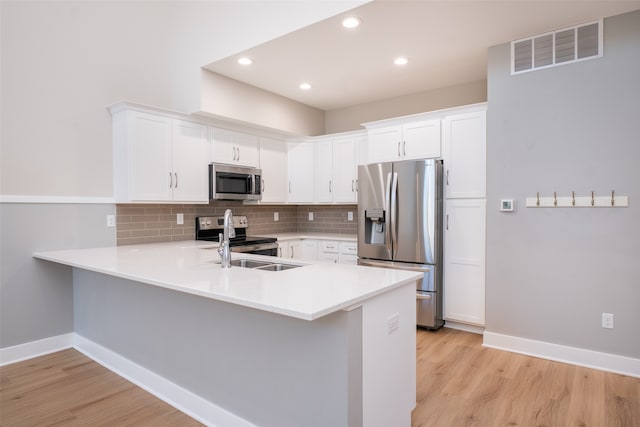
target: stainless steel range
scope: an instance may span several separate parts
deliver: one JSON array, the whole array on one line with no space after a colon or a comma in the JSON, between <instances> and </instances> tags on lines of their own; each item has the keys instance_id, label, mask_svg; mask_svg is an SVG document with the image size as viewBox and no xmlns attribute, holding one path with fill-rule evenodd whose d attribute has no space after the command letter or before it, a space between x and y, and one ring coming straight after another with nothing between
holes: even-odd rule
<instances>
[{"instance_id":1,"label":"stainless steel range","mask_svg":"<svg viewBox=\"0 0 640 427\"><path fill-rule=\"evenodd\" d=\"M233 226L235 229L235 237L231 238L229 245L232 252L236 252L262 255L277 256L277 249L278 247L276 238L264 237L247 236L246 232L248 225L248 221L246 216L233 216ZM219 234L223 232L224 226L224 216L218 217L196 217L196 240L201 240L219 242Z\"/></svg>"}]
</instances>

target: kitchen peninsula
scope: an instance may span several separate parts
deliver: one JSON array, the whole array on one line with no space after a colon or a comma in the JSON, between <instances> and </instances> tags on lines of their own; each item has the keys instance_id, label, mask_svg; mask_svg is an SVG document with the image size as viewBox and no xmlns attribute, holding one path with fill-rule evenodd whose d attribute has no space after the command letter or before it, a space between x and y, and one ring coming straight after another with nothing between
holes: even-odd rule
<instances>
[{"instance_id":1,"label":"kitchen peninsula","mask_svg":"<svg viewBox=\"0 0 640 427\"><path fill-rule=\"evenodd\" d=\"M409 426L415 402L415 288L420 273L357 266L299 262L304 266L281 271L269 271L238 267L221 270L215 244L195 241L44 252L36 253L33 257L73 267L75 347L154 393L190 415L209 425L253 426ZM278 258L234 254L234 258L265 259L291 263Z\"/></svg>"}]
</instances>

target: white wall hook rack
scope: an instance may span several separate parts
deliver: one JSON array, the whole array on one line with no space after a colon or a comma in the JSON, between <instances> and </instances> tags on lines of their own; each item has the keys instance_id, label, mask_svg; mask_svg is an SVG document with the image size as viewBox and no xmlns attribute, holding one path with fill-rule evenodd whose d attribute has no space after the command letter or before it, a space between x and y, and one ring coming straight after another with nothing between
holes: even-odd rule
<instances>
[{"instance_id":1,"label":"white wall hook rack","mask_svg":"<svg viewBox=\"0 0 640 427\"><path fill-rule=\"evenodd\" d=\"M556 207L560 208L583 207L628 207L628 196L616 196L614 190L608 196L597 196L593 190L589 196L577 196L572 191L570 196L560 196L555 191L551 197L547 196L543 197L538 193L533 197L526 197L526 207L531 208L552 208Z\"/></svg>"}]
</instances>

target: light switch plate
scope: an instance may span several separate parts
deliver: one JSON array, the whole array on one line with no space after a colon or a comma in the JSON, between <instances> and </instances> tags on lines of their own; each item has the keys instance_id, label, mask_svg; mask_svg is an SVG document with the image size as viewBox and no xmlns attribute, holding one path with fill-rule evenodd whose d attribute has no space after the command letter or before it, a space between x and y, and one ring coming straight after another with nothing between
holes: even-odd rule
<instances>
[{"instance_id":1,"label":"light switch plate","mask_svg":"<svg viewBox=\"0 0 640 427\"><path fill-rule=\"evenodd\" d=\"M106 226L109 227L115 227L116 223L115 219L115 215L107 215Z\"/></svg>"},{"instance_id":2,"label":"light switch plate","mask_svg":"<svg viewBox=\"0 0 640 427\"><path fill-rule=\"evenodd\" d=\"M353 221L353 213L352 211L348 211L348 221Z\"/></svg>"}]
</instances>

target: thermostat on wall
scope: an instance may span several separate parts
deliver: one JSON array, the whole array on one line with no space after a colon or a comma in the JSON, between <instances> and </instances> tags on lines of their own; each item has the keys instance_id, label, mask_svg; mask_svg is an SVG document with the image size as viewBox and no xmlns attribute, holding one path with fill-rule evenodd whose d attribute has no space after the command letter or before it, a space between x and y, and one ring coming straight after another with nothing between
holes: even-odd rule
<instances>
[{"instance_id":1,"label":"thermostat on wall","mask_svg":"<svg viewBox=\"0 0 640 427\"><path fill-rule=\"evenodd\" d=\"M501 202L501 211L506 212L510 212L514 211L514 200L512 199L502 199Z\"/></svg>"}]
</instances>

